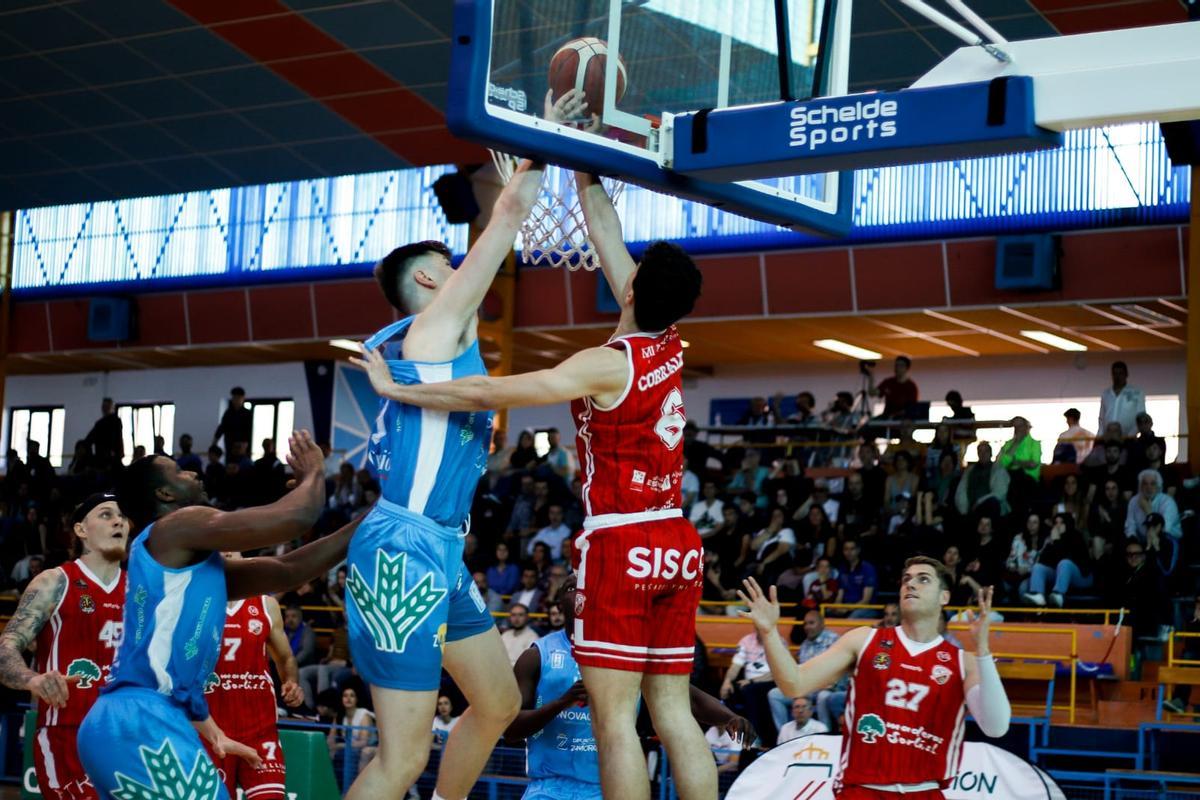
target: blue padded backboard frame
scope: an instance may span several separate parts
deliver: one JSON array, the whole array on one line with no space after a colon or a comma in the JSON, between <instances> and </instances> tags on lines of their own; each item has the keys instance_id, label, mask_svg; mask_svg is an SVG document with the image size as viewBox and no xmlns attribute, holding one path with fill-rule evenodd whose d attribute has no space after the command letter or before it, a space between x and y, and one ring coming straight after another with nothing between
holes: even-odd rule
<instances>
[{"instance_id":1,"label":"blue padded backboard frame","mask_svg":"<svg viewBox=\"0 0 1200 800\"><path fill-rule=\"evenodd\" d=\"M835 214L804 205L791 198L733 183L719 183L693 178L660 167L653 158L556 132L550 125L534 127L489 112L487 96L492 30L492 0L456 0L449 91L446 112L448 128L456 135L498 150L526 157L533 156L562 167L589 171L620 179L762 221L793 229L840 237L849 233L852 220L853 172L839 172Z\"/></svg>"}]
</instances>

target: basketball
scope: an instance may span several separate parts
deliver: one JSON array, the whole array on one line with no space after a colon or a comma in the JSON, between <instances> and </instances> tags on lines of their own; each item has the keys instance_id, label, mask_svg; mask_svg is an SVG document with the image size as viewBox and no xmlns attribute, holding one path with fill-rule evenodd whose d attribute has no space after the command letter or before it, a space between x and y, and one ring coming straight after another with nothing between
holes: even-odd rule
<instances>
[{"instance_id":1,"label":"basketball","mask_svg":"<svg viewBox=\"0 0 1200 800\"><path fill-rule=\"evenodd\" d=\"M607 46L605 42L593 37L581 37L569 41L557 50L551 59L549 71L549 86L555 101L571 89L580 89L585 93L589 114L602 114L607 64ZM626 67L623 60L619 59L617 69L617 84L615 92L615 103L620 101L627 85Z\"/></svg>"}]
</instances>

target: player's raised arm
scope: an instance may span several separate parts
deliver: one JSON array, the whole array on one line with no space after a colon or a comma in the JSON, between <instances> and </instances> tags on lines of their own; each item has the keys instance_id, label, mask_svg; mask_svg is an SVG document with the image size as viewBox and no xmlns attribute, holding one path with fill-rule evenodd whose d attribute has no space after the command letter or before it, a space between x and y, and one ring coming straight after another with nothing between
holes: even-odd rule
<instances>
[{"instance_id":1,"label":"player's raised arm","mask_svg":"<svg viewBox=\"0 0 1200 800\"><path fill-rule=\"evenodd\" d=\"M588 236L596 250L604 273L615 298L622 304L629 277L637 267L629 253L623 238L622 224L609 196L597 176L576 171L576 185L587 228Z\"/></svg>"},{"instance_id":2,"label":"player's raised arm","mask_svg":"<svg viewBox=\"0 0 1200 800\"><path fill-rule=\"evenodd\" d=\"M324 461L322 452L307 431L299 431L290 436L288 461L296 477L296 488L271 505L226 512L202 505L192 505L167 514L157 521L147 544L150 554L163 566L176 569L194 563L197 552L252 550L285 542L306 533L317 520L325 501ZM190 473L165 474L170 466L149 460L145 467L131 467L125 478L132 488L121 497L123 510L141 524L160 515L139 507L134 514L124 507L128 498L139 493L144 496L146 483L158 482L153 491L154 503L169 506L178 499L175 493L186 491ZM157 476L144 474L158 470Z\"/></svg>"},{"instance_id":3,"label":"player's raised arm","mask_svg":"<svg viewBox=\"0 0 1200 800\"><path fill-rule=\"evenodd\" d=\"M50 706L60 708L66 705L70 683L61 673L54 671L40 674L29 668L25 659L24 652L36 638L59 604L67 588L67 576L58 568L42 572L31 581L22 595L15 613L6 625L0 638L0 682L12 689L31 692Z\"/></svg>"},{"instance_id":4,"label":"player's raised arm","mask_svg":"<svg viewBox=\"0 0 1200 800\"><path fill-rule=\"evenodd\" d=\"M807 661L803 666L799 666L779 634L777 627L781 614L775 586L771 586L767 596L752 577L744 582L745 591L738 592L742 602L749 606L749 611L738 611L741 616L752 620L761 635L772 676L780 690L788 697L807 696L837 681L855 664L859 652L870 630L863 628L851 630L841 636L829 649Z\"/></svg>"},{"instance_id":5,"label":"player's raised arm","mask_svg":"<svg viewBox=\"0 0 1200 800\"><path fill-rule=\"evenodd\" d=\"M229 600L233 600L289 590L329 571L344 560L351 539L365 515L364 514L333 533L279 556L264 556L226 561L226 583Z\"/></svg>"},{"instance_id":6,"label":"player's raised arm","mask_svg":"<svg viewBox=\"0 0 1200 800\"><path fill-rule=\"evenodd\" d=\"M268 594L263 600L270 620L271 632L267 642L268 652L277 669L281 681L280 694L286 705L293 708L302 705L304 701L304 694L298 682L299 678L298 664L283 627L283 620L278 601Z\"/></svg>"},{"instance_id":7,"label":"player's raised arm","mask_svg":"<svg viewBox=\"0 0 1200 800\"><path fill-rule=\"evenodd\" d=\"M614 399L623 392L629 379L627 355L612 348L597 347L581 351L552 368L506 377L474 376L440 383L397 384L392 378L385 360L379 352L364 349L363 358L350 358L351 362L367 370L374 390L383 397L400 402L440 411L472 411L552 404L589 396L600 398L610 395Z\"/></svg>"},{"instance_id":8,"label":"player's raised arm","mask_svg":"<svg viewBox=\"0 0 1200 800\"><path fill-rule=\"evenodd\" d=\"M964 686L967 706L983 733L990 737L1001 737L1007 732L1011 718L1011 706L990 652L989 633L993 587L984 587L979 594L980 606L973 619L970 628L976 644L976 653L972 656L964 653L966 664L966 675Z\"/></svg>"}]
</instances>

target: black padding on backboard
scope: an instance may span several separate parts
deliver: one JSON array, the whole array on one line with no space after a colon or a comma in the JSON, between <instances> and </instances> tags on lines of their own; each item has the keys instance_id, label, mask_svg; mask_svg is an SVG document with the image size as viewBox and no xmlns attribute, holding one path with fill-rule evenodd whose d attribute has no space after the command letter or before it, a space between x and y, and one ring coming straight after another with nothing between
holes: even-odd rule
<instances>
[{"instance_id":1,"label":"black padding on backboard","mask_svg":"<svg viewBox=\"0 0 1200 800\"><path fill-rule=\"evenodd\" d=\"M998 77L989 82L987 117L987 126L997 126L1004 125L1007 111L1007 77Z\"/></svg>"},{"instance_id":2,"label":"black padding on backboard","mask_svg":"<svg viewBox=\"0 0 1200 800\"><path fill-rule=\"evenodd\" d=\"M692 139L691 142L691 152L695 154L708 152L708 117L713 109L707 108L697 112L694 119Z\"/></svg>"}]
</instances>

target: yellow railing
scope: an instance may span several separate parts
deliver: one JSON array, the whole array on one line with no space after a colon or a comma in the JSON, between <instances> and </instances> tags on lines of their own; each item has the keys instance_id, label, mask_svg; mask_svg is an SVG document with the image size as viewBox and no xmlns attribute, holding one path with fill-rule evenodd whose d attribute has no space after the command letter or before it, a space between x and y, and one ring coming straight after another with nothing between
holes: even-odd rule
<instances>
[{"instance_id":1,"label":"yellow railing","mask_svg":"<svg viewBox=\"0 0 1200 800\"><path fill-rule=\"evenodd\" d=\"M1178 638L1195 638L1200 639L1200 633L1195 632L1177 631L1172 630L1169 636L1168 643L1168 667L1181 666L1200 666L1200 659L1187 659L1175 657L1175 640Z\"/></svg>"},{"instance_id":2,"label":"yellow railing","mask_svg":"<svg viewBox=\"0 0 1200 800\"><path fill-rule=\"evenodd\" d=\"M1111 616L1121 614L1121 609L1076 609L1032 607L994 607L993 611L1000 613L1021 613L1039 616L1086 615L1103 615L1103 625L1111 625ZM862 605L826 603L822 605L822 615L828 609L842 609L847 610L864 609L871 609L880 611L884 608L883 604ZM963 611L975 611L978 606L946 606L944 610L956 613ZM733 601L730 605L745 605ZM707 602L706 605L716 605Z\"/></svg>"}]
</instances>

